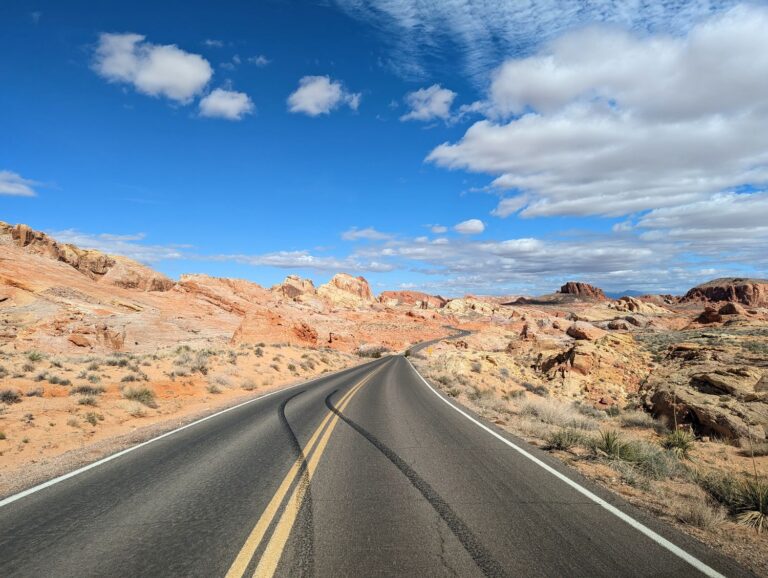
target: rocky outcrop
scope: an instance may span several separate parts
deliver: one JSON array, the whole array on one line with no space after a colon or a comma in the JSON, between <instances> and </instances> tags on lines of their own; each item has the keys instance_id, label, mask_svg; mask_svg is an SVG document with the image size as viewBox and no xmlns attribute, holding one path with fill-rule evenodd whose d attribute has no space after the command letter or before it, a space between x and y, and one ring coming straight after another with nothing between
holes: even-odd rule
<instances>
[{"instance_id":1,"label":"rocky outcrop","mask_svg":"<svg viewBox=\"0 0 768 578\"><path fill-rule=\"evenodd\" d=\"M722 315L713 307L706 306L704 310L696 319L696 321L703 324L718 323L722 321Z\"/></svg>"},{"instance_id":2,"label":"rocky outcrop","mask_svg":"<svg viewBox=\"0 0 768 578\"><path fill-rule=\"evenodd\" d=\"M30 252L63 262L96 281L125 288L147 291L166 291L174 287L174 282L165 276L135 261L122 257L109 255L95 250L82 249L73 245L60 243L42 232L34 230L25 224L11 225L0 221L0 236L6 236L14 244Z\"/></svg>"},{"instance_id":3,"label":"rocky outcrop","mask_svg":"<svg viewBox=\"0 0 768 578\"><path fill-rule=\"evenodd\" d=\"M755 367L743 365L741 350L725 346L714 347L696 343L681 343L671 348L662 366L653 372L641 391L641 396L649 410L658 416L664 416L670 421L688 425L696 432L703 435L713 435L747 443L749 438L755 441L765 440L768 432L768 392L762 390L762 384L766 377L766 371Z\"/></svg>"},{"instance_id":4,"label":"rocky outcrop","mask_svg":"<svg viewBox=\"0 0 768 578\"><path fill-rule=\"evenodd\" d=\"M582 321L576 321L566 331L567 335L577 340L594 341L604 336L606 332L590 323Z\"/></svg>"},{"instance_id":5,"label":"rocky outcrop","mask_svg":"<svg viewBox=\"0 0 768 578\"><path fill-rule=\"evenodd\" d=\"M288 275L283 282L272 287L271 290L274 293L289 299L296 300L301 300L302 297L309 296L315 296L317 291L312 280L303 278L296 275Z\"/></svg>"},{"instance_id":6,"label":"rocky outcrop","mask_svg":"<svg viewBox=\"0 0 768 578\"><path fill-rule=\"evenodd\" d=\"M585 299L604 300L608 300L602 289L586 283L580 282L569 281L560 288L559 293L574 296Z\"/></svg>"},{"instance_id":7,"label":"rocky outcrop","mask_svg":"<svg viewBox=\"0 0 768 578\"><path fill-rule=\"evenodd\" d=\"M697 286L688 291L681 302L703 301L708 302L732 302L754 307L768 307L768 279L732 278L719 278Z\"/></svg>"},{"instance_id":8,"label":"rocky outcrop","mask_svg":"<svg viewBox=\"0 0 768 578\"><path fill-rule=\"evenodd\" d=\"M624 296L613 302L608 304L608 307L620 312L637 313L649 316L671 314L669 310L652 302L648 302L629 296Z\"/></svg>"},{"instance_id":9,"label":"rocky outcrop","mask_svg":"<svg viewBox=\"0 0 768 578\"><path fill-rule=\"evenodd\" d=\"M382 304L393 307L404 305L421 309L439 309L445 306L447 300L439 296L430 295L426 293L415 291L384 291L379 295L379 300Z\"/></svg>"},{"instance_id":10,"label":"rocky outcrop","mask_svg":"<svg viewBox=\"0 0 768 578\"><path fill-rule=\"evenodd\" d=\"M482 300L471 296L467 296L463 298L450 300L444 307L445 312L460 316L482 316L489 317L498 313L500 308L498 304L488 301Z\"/></svg>"},{"instance_id":11,"label":"rocky outcrop","mask_svg":"<svg viewBox=\"0 0 768 578\"><path fill-rule=\"evenodd\" d=\"M319 287L317 291L318 296L333 306L342 307L358 307L369 306L375 301L369 285L366 279L362 277L354 277L345 273L341 273L336 275L326 284Z\"/></svg>"}]
</instances>

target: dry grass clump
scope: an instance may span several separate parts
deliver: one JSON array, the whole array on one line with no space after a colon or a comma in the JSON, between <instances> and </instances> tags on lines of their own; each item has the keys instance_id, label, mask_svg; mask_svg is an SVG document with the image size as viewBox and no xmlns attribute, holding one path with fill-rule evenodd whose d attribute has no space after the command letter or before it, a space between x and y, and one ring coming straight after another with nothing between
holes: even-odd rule
<instances>
[{"instance_id":1,"label":"dry grass clump","mask_svg":"<svg viewBox=\"0 0 768 578\"><path fill-rule=\"evenodd\" d=\"M8 405L22 402L21 394L17 390L9 389L0 390L0 402L4 403Z\"/></svg>"},{"instance_id":2,"label":"dry grass clump","mask_svg":"<svg viewBox=\"0 0 768 578\"><path fill-rule=\"evenodd\" d=\"M697 500L686 503L677 510L676 518L681 522L701 529L710 530L719 527L726 519L726 513L723 507L718 504L713 504L706 500Z\"/></svg>"},{"instance_id":3,"label":"dry grass clump","mask_svg":"<svg viewBox=\"0 0 768 578\"><path fill-rule=\"evenodd\" d=\"M712 473L699 477L698 482L715 500L724 506L735 516L738 523L754 528L759 532L768 527L768 482L759 477L745 475L738 477L728 473Z\"/></svg>"},{"instance_id":4,"label":"dry grass clump","mask_svg":"<svg viewBox=\"0 0 768 578\"><path fill-rule=\"evenodd\" d=\"M544 399L532 398L522 402L520 406L521 414L538 418L542 422L561 427L585 430L596 430L600 425L593 419L583 415L575 409L573 405L565 404L553 399Z\"/></svg>"},{"instance_id":5,"label":"dry grass clump","mask_svg":"<svg viewBox=\"0 0 768 578\"><path fill-rule=\"evenodd\" d=\"M157 404L155 400L155 395L153 391L146 387L139 387L141 386L133 387L129 386L122 389L122 394L125 399L135 401L151 408L156 408Z\"/></svg>"}]
</instances>

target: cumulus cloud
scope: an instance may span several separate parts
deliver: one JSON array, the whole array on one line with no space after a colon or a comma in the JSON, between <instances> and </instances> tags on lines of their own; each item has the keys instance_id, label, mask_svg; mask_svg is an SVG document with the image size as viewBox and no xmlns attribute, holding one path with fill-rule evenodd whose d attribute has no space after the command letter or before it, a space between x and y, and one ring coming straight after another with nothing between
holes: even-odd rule
<instances>
[{"instance_id":1,"label":"cumulus cloud","mask_svg":"<svg viewBox=\"0 0 768 578\"><path fill-rule=\"evenodd\" d=\"M17 196L32 197L37 195L35 188L39 183L29 179L24 178L17 173L6 170L0 170L0 195Z\"/></svg>"},{"instance_id":2,"label":"cumulus cloud","mask_svg":"<svg viewBox=\"0 0 768 578\"><path fill-rule=\"evenodd\" d=\"M471 219L461 222L454 226L454 230L459 233L465 235L470 235L482 233L485 229L485 224L481 220L477 219Z\"/></svg>"},{"instance_id":3,"label":"cumulus cloud","mask_svg":"<svg viewBox=\"0 0 768 578\"><path fill-rule=\"evenodd\" d=\"M252 101L248 95L242 92L222 89L219 88L214 90L206 96L200 101L199 106L201 116L222 118L230 120L241 120L244 116L252 113L255 107Z\"/></svg>"},{"instance_id":4,"label":"cumulus cloud","mask_svg":"<svg viewBox=\"0 0 768 578\"><path fill-rule=\"evenodd\" d=\"M342 105L347 105L353 110L357 110L361 97L361 93L351 93L344 88L341 82L333 80L328 76L306 76L300 79L298 89L289 96L287 101L290 112L307 114L312 117L328 113Z\"/></svg>"},{"instance_id":5,"label":"cumulus cloud","mask_svg":"<svg viewBox=\"0 0 768 578\"><path fill-rule=\"evenodd\" d=\"M158 45L145 41L144 35L128 33L121 34L111 33L102 33L95 51L93 67L98 74L111 82L130 84L139 92L153 96L162 96L181 103L186 103L201 92L208 83L213 73L211 65L202 56L184 51L175 45Z\"/></svg>"},{"instance_id":6,"label":"cumulus cloud","mask_svg":"<svg viewBox=\"0 0 768 578\"><path fill-rule=\"evenodd\" d=\"M457 94L449 89L441 87L438 83L427 88L423 88L407 94L405 98L406 103L411 110L400 117L401 121L415 120L422 121L428 121L439 119L446 121L451 117L451 106Z\"/></svg>"},{"instance_id":7,"label":"cumulus cloud","mask_svg":"<svg viewBox=\"0 0 768 578\"><path fill-rule=\"evenodd\" d=\"M445 226L437 224L433 224L435 225L427 225L429 226L432 233L437 234L443 234L447 232L448 228Z\"/></svg>"},{"instance_id":8,"label":"cumulus cloud","mask_svg":"<svg viewBox=\"0 0 768 578\"><path fill-rule=\"evenodd\" d=\"M427 158L441 166L495 174L494 186L516 194L500 204L495 213L503 217L519 210L523 216L570 215L619 215L700 201L722 191L744 185L768 186L768 83L763 79L768 78L768 8L741 6L696 25L686 37L655 36L643 37L611 29L594 28L567 34L531 57L509 60L494 73L487 108L489 118L475 123L458 142L439 145Z\"/></svg>"},{"instance_id":9,"label":"cumulus cloud","mask_svg":"<svg viewBox=\"0 0 768 578\"><path fill-rule=\"evenodd\" d=\"M364 240L386 240L392 238L392 235L381 232L371 227L361 229L354 227L344 232L343 232L341 236L343 240L351 241Z\"/></svg>"}]
</instances>

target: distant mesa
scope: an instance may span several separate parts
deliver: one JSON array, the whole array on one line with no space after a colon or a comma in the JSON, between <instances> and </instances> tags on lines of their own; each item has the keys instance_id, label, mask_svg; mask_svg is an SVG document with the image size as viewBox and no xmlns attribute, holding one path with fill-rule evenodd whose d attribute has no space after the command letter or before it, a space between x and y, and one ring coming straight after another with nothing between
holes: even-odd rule
<instances>
[{"instance_id":1,"label":"distant mesa","mask_svg":"<svg viewBox=\"0 0 768 578\"><path fill-rule=\"evenodd\" d=\"M768 307L768 279L738 278L719 278L714 280L701 284L689 290L681 300L683 302L707 302L711 303L724 302L731 302L753 307Z\"/></svg>"},{"instance_id":2,"label":"distant mesa","mask_svg":"<svg viewBox=\"0 0 768 578\"><path fill-rule=\"evenodd\" d=\"M560 288L559 293L567 295L573 295L582 298L601 300L607 300L605 293L599 288L589 284L581 282L569 281Z\"/></svg>"}]
</instances>

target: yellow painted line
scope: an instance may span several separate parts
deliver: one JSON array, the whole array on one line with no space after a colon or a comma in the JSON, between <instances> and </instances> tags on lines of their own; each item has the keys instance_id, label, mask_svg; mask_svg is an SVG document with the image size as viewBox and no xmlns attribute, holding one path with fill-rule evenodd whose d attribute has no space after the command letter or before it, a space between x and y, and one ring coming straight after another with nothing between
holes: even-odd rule
<instances>
[{"instance_id":1,"label":"yellow painted line","mask_svg":"<svg viewBox=\"0 0 768 578\"><path fill-rule=\"evenodd\" d=\"M316 449L308 461L307 474L294 489L293 493L283 512L254 573L254 577L261 578L273 578L284 549L297 518L310 483L316 469L333 431L339 420L339 415L329 413L333 418L318 444ZM372 374L355 387L348 397L338 404L338 411L342 413L352 398L374 374Z\"/></svg>"},{"instance_id":2,"label":"yellow painted line","mask_svg":"<svg viewBox=\"0 0 768 578\"><path fill-rule=\"evenodd\" d=\"M274 519L288 491L298 475L303 461L313 449L325 427L334 415L330 410L308 441L303 451L304 457L298 457L291 467L245 542L226 575L226 578L242 578L255 552L262 541L267 530ZM344 403L378 371L377 369L350 389L340 400L340 404Z\"/></svg>"}]
</instances>

